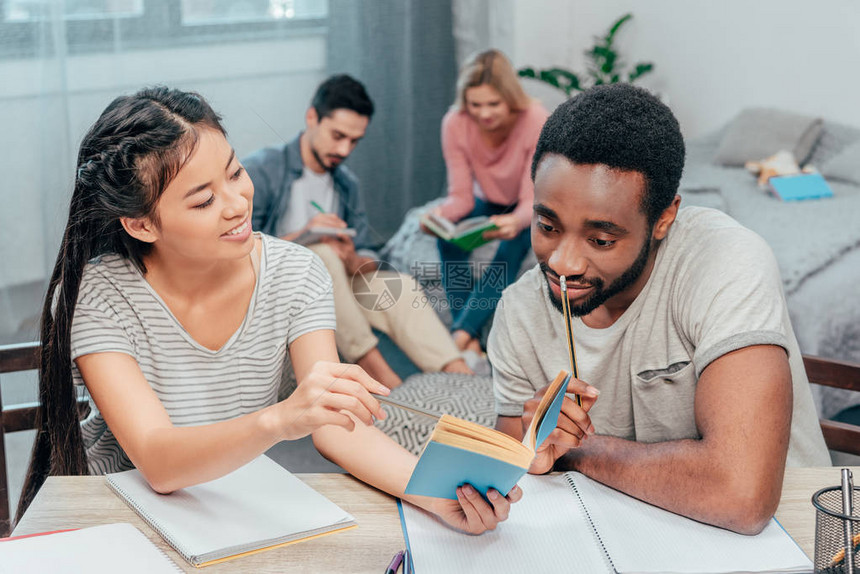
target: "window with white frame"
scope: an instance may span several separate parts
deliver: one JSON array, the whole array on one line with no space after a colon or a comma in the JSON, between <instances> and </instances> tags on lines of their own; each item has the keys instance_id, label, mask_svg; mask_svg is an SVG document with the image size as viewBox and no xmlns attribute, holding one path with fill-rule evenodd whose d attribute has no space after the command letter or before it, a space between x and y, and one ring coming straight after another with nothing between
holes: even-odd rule
<instances>
[{"instance_id":1,"label":"window with white frame","mask_svg":"<svg viewBox=\"0 0 860 574\"><path fill-rule=\"evenodd\" d=\"M285 32L315 31L325 26L328 15L328 0L0 0L0 58L22 58L50 55L59 49L69 54L75 54L134 49L161 48L182 45L254 40L283 36Z\"/></svg>"}]
</instances>

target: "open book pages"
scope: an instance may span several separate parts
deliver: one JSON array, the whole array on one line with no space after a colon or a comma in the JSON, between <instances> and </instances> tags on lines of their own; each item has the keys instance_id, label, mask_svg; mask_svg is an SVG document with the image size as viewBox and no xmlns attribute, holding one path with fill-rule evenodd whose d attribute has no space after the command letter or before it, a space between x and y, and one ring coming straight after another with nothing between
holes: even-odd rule
<instances>
[{"instance_id":1,"label":"open book pages","mask_svg":"<svg viewBox=\"0 0 860 574\"><path fill-rule=\"evenodd\" d=\"M565 394L564 391L570 378L567 372L561 371L552 382L540 402L522 440L518 441L505 433L468 421L448 415L443 415L437 424L429 440L489 456L526 469L529 467L537 449L549 433L555 429ZM545 419L549 422L545 427L542 423Z\"/></svg>"},{"instance_id":2,"label":"open book pages","mask_svg":"<svg viewBox=\"0 0 860 574\"><path fill-rule=\"evenodd\" d=\"M774 519L758 536L745 536L694 521L639 501L575 472L540 476L526 475L518 481L524 492L522 500L512 506L509 518L496 529L474 537L464 536L440 523L435 517L407 503L403 504L403 526L416 573L468 572L472 574L496 574L500 572L604 573L635 574L722 574L726 573L813 572L812 562Z\"/></svg>"},{"instance_id":3,"label":"open book pages","mask_svg":"<svg viewBox=\"0 0 860 574\"><path fill-rule=\"evenodd\" d=\"M313 226L303 232L292 241L305 246L319 243L323 238L330 237L336 237L340 236L355 237L356 233L356 229L350 228L327 227L319 226Z\"/></svg>"},{"instance_id":4,"label":"open book pages","mask_svg":"<svg viewBox=\"0 0 860 574\"><path fill-rule=\"evenodd\" d=\"M471 250L489 241L482 236L484 232L497 229L496 225L487 216L481 216L465 219L455 223L439 215L427 212L421 216L420 220L422 224L440 238L453 243L466 250Z\"/></svg>"},{"instance_id":5,"label":"open book pages","mask_svg":"<svg viewBox=\"0 0 860 574\"><path fill-rule=\"evenodd\" d=\"M435 442L470 451L500 460L527 469L534 456L534 451L516 439L502 432L488 428L479 424L448 415L443 415L437 424L429 440Z\"/></svg>"},{"instance_id":6,"label":"open book pages","mask_svg":"<svg viewBox=\"0 0 860 574\"><path fill-rule=\"evenodd\" d=\"M425 213L421 218L421 222L439 236L444 239L451 239L479 229L483 230L487 230L495 228L495 224L486 216L478 216L461 220L455 223L440 215L432 213Z\"/></svg>"},{"instance_id":7,"label":"open book pages","mask_svg":"<svg viewBox=\"0 0 860 574\"><path fill-rule=\"evenodd\" d=\"M84 572L96 574L121 572L131 574L153 574L183 572L180 568L160 549L133 525L125 523L116 523L69 531L53 532L9 539L0 541L0 572L6 573L65 572Z\"/></svg>"},{"instance_id":8,"label":"open book pages","mask_svg":"<svg viewBox=\"0 0 860 574\"><path fill-rule=\"evenodd\" d=\"M261 456L244 466L218 479L163 495L152 490L139 471L135 470L106 475L108 485L188 562L199 567L354 526L354 518L266 456Z\"/></svg>"},{"instance_id":9,"label":"open book pages","mask_svg":"<svg viewBox=\"0 0 860 574\"><path fill-rule=\"evenodd\" d=\"M540 403L522 441L494 429L448 415L443 415L437 423L419 458L405 490L406 494L414 494L455 499L457 487L467 482L483 494L493 488L506 495L528 469L535 455L536 449L556 426L570 376L562 370L551 384Z\"/></svg>"},{"instance_id":10,"label":"open book pages","mask_svg":"<svg viewBox=\"0 0 860 574\"><path fill-rule=\"evenodd\" d=\"M430 212L426 212L420 216L420 222L438 236L444 239L447 239L453 236L455 232L455 224L443 216Z\"/></svg>"},{"instance_id":11,"label":"open book pages","mask_svg":"<svg viewBox=\"0 0 860 574\"><path fill-rule=\"evenodd\" d=\"M552 431L556 428L559 415L561 410L566 389L571 377L569 373L561 370L552 382L539 403L534 416L524 435L523 442L534 453ZM545 420L549 423L543 424Z\"/></svg>"},{"instance_id":12,"label":"open book pages","mask_svg":"<svg viewBox=\"0 0 860 574\"><path fill-rule=\"evenodd\" d=\"M478 216L470 218L464 219L453 225L453 236L459 236L479 229L483 231L496 228L495 224L486 216Z\"/></svg>"}]
</instances>

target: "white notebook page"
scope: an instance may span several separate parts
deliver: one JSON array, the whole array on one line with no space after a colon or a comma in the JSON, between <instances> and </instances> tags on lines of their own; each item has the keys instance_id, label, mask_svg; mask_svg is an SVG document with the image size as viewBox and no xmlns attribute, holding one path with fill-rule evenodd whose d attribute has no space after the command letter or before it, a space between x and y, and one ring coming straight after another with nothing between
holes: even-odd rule
<instances>
[{"instance_id":1,"label":"white notebook page","mask_svg":"<svg viewBox=\"0 0 860 574\"><path fill-rule=\"evenodd\" d=\"M813 572L812 562L775 520L771 521L761 534L754 536L746 536L697 522L655 507L623 494L577 473L568 473L583 499L597 531L605 544L617 572L626 574L659 572L664 573L802 572Z\"/></svg>"},{"instance_id":2,"label":"white notebook page","mask_svg":"<svg viewBox=\"0 0 860 574\"><path fill-rule=\"evenodd\" d=\"M129 574L156 574L181 572L178 566L171 560L141 532L131 524L117 523L71 531L0 542L0 573L26 573L49 572L57 574L112 574L118 572Z\"/></svg>"},{"instance_id":3,"label":"white notebook page","mask_svg":"<svg viewBox=\"0 0 860 574\"><path fill-rule=\"evenodd\" d=\"M471 536L455 531L424 511L407 503L402 505L416 574L448 574L452 573L489 574L535 572L610 572L591 531L583 517L577 501L563 475L537 477L526 474L518 483L525 493L523 499L512 506L509 518L494 530L478 536Z\"/></svg>"},{"instance_id":4,"label":"white notebook page","mask_svg":"<svg viewBox=\"0 0 860 574\"><path fill-rule=\"evenodd\" d=\"M261 541L290 538L295 534L307 533L336 524L353 522L353 517L267 457L261 456L237 470L213 481L179 490L169 495L161 495L152 490L137 470L108 475L108 479L123 490L128 498L137 505L139 513L154 523L154 528L185 557L198 557L224 549L256 546Z\"/></svg>"}]
</instances>

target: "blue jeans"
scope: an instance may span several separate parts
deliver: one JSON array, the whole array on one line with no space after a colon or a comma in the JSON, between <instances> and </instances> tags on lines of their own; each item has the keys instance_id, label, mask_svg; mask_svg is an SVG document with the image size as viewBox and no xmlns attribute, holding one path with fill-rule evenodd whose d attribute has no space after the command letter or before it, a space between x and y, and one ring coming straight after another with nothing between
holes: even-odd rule
<instances>
[{"instance_id":1,"label":"blue jeans","mask_svg":"<svg viewBox=\"0 0 860 574\"><path fill-rule=\"evenodd\" d=\"M463 330L475 338L479 337L483 326L492 316L503 290L514 281L525 257L531 247L530 229L526 228L512 239L500 241L495 255L491 262L473 262L482 266L480 277L474 281L473 267L469 262L469 252L441 239L437 240L442 266L442 278L453 320L452 331ZM476 197L473 211L465 217L487 216L511 213L517 205L505 206L484 201Z\"/></svg>"}]
</instances>

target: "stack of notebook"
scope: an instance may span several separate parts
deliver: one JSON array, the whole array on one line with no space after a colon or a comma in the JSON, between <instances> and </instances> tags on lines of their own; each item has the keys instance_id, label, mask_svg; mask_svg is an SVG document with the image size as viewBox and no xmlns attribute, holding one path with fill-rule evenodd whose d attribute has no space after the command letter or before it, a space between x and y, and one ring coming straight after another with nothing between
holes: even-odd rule
<instances>
[{"instance_id":1,"label":"stack of notebook","mask_svg":"<svg viewBox=\"0 0 860 574\"><path fill-rule=\"evenodd\" d=\"M168 495L156 494L137 470L107 475L108 485L145 521L190 564L201 567L356 526L353 517L267 457L261 456L240 469L213 481L179 490Z\"/></svg>"}]
</instances>

